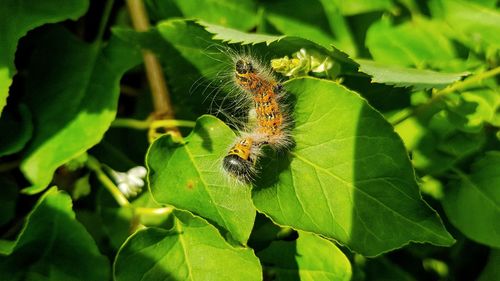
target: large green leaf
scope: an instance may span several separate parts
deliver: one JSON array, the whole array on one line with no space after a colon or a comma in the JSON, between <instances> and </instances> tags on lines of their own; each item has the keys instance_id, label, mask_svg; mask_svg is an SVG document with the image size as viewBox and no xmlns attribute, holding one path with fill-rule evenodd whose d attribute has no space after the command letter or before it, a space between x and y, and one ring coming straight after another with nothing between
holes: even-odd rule
<instances>
[{"instance_id":1,"label":"large green leaf","mask_svg":"<svg viewBox=\"0 0 500 281\"><path fill-rule=\"evenodd\" d=\"M427 70L422 70L389 65L373 61L359 59L355 61L360 65L359 70L371 76L372 76L372 82L393 85L397 87L412 87L416 90L435 88L438 89L443 88L452 83L460 80L460 79L468 74L467 72L457 73L446 73Z\"/></svg>"},{"instance_id":2,"label":"large green leaf","mask_svg":"<svg viewBox=\"0 0 500 281\"><path fill-rule=\"evenodd\" d=\"M40 199L27 218L24 227L15 241L0 240L0 275L3 280L65 280L94 280L99 281L106 280L109 276L109 263L105 256L100 254L95 243L85 229L75 218L70 197L66 193L59 191L54 187L47 191Z\"/></svg>"},{"instance_id":3,"label":"large green leaf","mask_svg":"<svg viewBox=\"0 0 500 281\"><path fill-rule=\"evenodd\" d=\"M248 0L233 1L231 0L195 0L191 1L175 0L177 6L186 18L195 18L223 26L227 26L242 30L251 30L257 23L257 8L254 1Z\"/></svg>"},{"instance_id":4,"label":"large green leaf","mask_svg":"<svg viewBox=\"0 0 500 281\"><path fill-rule=\"evenodd\" d=\"M498 266L500 263L500 250L496 249L497 250L491 249L493 250L490 250L489 258L488 262L485 267L481 274L477 280L480 281L497 281L500 276L500 267Z\"/></svg>"},{"instance_id":5,"label":"large green leaf","mask_svg":"<svg viewBox=\"0 0 500 281\"><path fill-rule=\"evenodd\" d=\"M30 30L47 23L52 23L68 19L76 19L82 15L87 10L88 4L88 0L50 0L46 1L30 0L26 1L12 0L2 0L0 4L1 5L0 14L0 33L3 37L0 41L0 115L5 105L12 79L15 74L14 58L17 46L18 40L26 34Z\"/></svg>"},{"instance_id":6,"label":"large green leaf","mask_svg":"<svg viewBox=\"0 0 500 281\"><path fill-rule=\"evenodd\" d=\"M170 135L162 137L153 143L148 152L146 159L149 170L148 177L152 194L156 201L162 204L169 204L181 209L189 210L204 217L230 233L232 237L241 243L245 244L251 232L255 216L255 209L251 200L250 186L235 186L222 172L222 160L225 154L235 140L235 134L219 120L210 116L204 116L197 120L197 125L189 136L183 141L175 141Z\"/></svg>"},{"instance_id":7,"label":"large green leaf","mask_svg":"<svg viewBox=\"0 0 500 281\"><path fill-rule=\"evenodd\" d=\"M397 26L392 26L388 20L384 18L381 21L371 26L367 33L366 44L371 54L376 61L383 62L388 64L406 66L414 66L422 68L428 65L432 66L441 63L447 62L455 58L455 51L450 41L445 36L440 33L440 27L433 22L425 20L421 18L416 18L411 22L407 22Z\"/></svg>"},{"instance_id":8,"label":"large green leaf","mask_svg":"<svg viewBox=\"0 0 500 281\"><path fill-rule=\"evenodd\" d=\"M236 280L249 281L262 279L262 270L258 260L250 248L235 248L226 243L214 227L202 219L187 213L176 212L172 228L167 230L158 228L148 228L138 232L129 238L118 252L114 266L114 276L116 281L155 280Z\"/></svg>"},{"instance_id":9,"label":"large green leaf","mask_svg":"<svg viewBox=\"0 0 500 281\"><path fill-rule=\"evenodd\" d=\"M230 43L253 44L263 43L264 42L268 45L285 37L284 36L268 35L265 34L247 33L234 29L212 24L206 22L200 21L199 24L203 25L208 32L214 34L213 39L215 39ZM175 24L177 22L166 22L159 26L160 30L164 30L169 31L163 27L167 27L173 23Z\"/></svg>"},{"instance_id":10,"label":"large green leaf","mask_svg":"<svg viewBox=\"0 0 500 281\"><path fill-rule=\"evenodd\" d=\"M471 1L453 0L433 0L430 5L431 11L435 19L442 18L450 27L451 32L463 43L473 48L486 48L490 47L494 50L500 49L500 13L498 9L489 8L476 4Z\"/></svg>"},{"instance_id":11,"label":"large green leaf","mask_svg":"<svg viewBox=\"0 0 500 281\"><path fill-rule=\"evenodd\" d=\"M99 142L115 117L119 91L119 82L124 72L140 61L140 52L130 47L118 39L113 37L105 48L101 49L98 44L88 45L78 40L66 31L59 28L48 28L37 34L40 46L34 54L28 78L26 102L32 111L35 123L35 130L33 139L28 147L24 158L21 164L21 170L33 185L23 191L30 193L36 193L47 187L51 180L54 172L60 165L81 154Z\"/></svg>"},{"instance_id":12,"label":"large green leaf","mask_svg":"<svg viewBox=\"0 0 500 281\"><path fill-rule=\"evenodd\" d=\"M304 89L292 92L300 102L295 108L296 119L305 124L309 114L318 115L325 107L329 110L333 107L345 115L343 124L338 122L340 113L332 110L317 124L304 126L318 131L317 136L303 130L294 132L298 147L312 147L294 155L291 167L284 160L275 165L289 175L292 170L298 182L290 183L290 177L286 177L278 184L255 191L255 202L263 211L279 223L314 232L336 239L356 250L369 255L375 255L401 246L411 241L428 242L448 246L453 240L444 229L435 213L421 201L412 169L401 141L380 115L376 113L358 96L332 82L310 79L301 79L294 83L308 85ZM209 142L214 147L209 150L199 141L181 145L174 142L168 137L160 139L151 149L148 161L154 173L162 171L157 178L164 177L161 182L153 179L151 188L157 201L190 210L212 221L219 215L213 211L215 207L205 199L203 205L192 199L199 195L187 195L188 179L196 179L200 177L195 171L186 154L186 150L197 150L211 160L203 162L204 171L220 183L220 161L233 139L233 134L221 124L213 121L214 132L226 132ZM228 67L207 54L207 47L214 43L203 40L207 35L198 24L188 21L173 20L158 24L158 30L165 40L177 50L176 56L182 56L185 62L202 71L207 68ZM268 51L272 54L290 54L304 46L346 61L346 65L356 65L340 52L331 52L306 40L297 37L271 38L248 34L226 28L203 23L207 30L214 32L217 39L231 42L258 43L266 42L269 46L255 45L256 50ZM305 158L318 159L327 163L342 163L335 172L344 182L322 172L319 181L312 177L318 164L313 161L313 165L303 162ZM346 134L350 149L346 151L334 141L327 142L339 132ZM376 151L372 151L372 138L364 136L358 137L356 126L364 133L374 134L378 144ZM343 159L337 160L337 155L332 153L325 155L324 151L341 151ZM280 198L284 212L278 206L277 189L285 198ZM296 196L308 198L304 208ZM328 204L340 207L331 215ZM169 160L172 154L177 161L182 161L182 165ZM157 160L152 161L153 152L162 145L162 149L154 153ZM186 73L177 71L177 76L181 80ZM320 205L316 204L318 193L323 200ZM394 229L387 231L385 224L391 225ZM374 170L362 174L372 165ZM381 217L374 220L372 214L376 214ZM339 224L346 229L345 233L339 228ZM177 197L183 201L172 202ZM337 92L343 100L338 101ZM355 109L341 111L342 108ZM218 187L222 191L228 187ZM373 125L367 119L373 120Z\"/></svg>"},{"instance_id":13,"label":"large green leaf","mask_svg":"<svg viewBox=\"0 0 500 281\"><path fill-rule=\"evenodd\" d=\"M351 266L346 256L331 242L321 238L314 234L299 231L299 238L293 241L278 241L272 242L270 246L257 254L261 262L265 267L268 274L272 274L275 280L291 281L296 280L308 280L312 281L319 280L327 280L346 281L351 280Z\"/></svg>"},{"instance_id":14,"label":"large green leaf","mask_svg":"<svg viewBox=\"0 0 500 281\"><path fill-rule=\"evenodd\" d=\"M470 175L459 173L460 179L451 183L446 191L443 203L447 216L453 224L469 238L478 242L495 247L500 247L500 205L500 191L498 187L500 184L500 152L496 151L491 151L472 165L472 170Z\"/></svg>"},{"instance_id":15,"label":"large green leaf","mask_svg":"<svg viewBox=\"0 0 500 281\"><path fill-rule=\"evenodd\" d=\"M341 63L347 70L351 67L357 66L357 63L350 59L347 54L336 48L328 44L324 46L315 42L296 36L272 36L263 34L247 33L241 32L236 30L202 22L199 22L200 25L204 26L206 30L214 35L212 39L220 40L224 42L247 44L257 44L265 42L268 46L267 51L273 53L276 57L287 55L289 56L301 49L305 49L311 51L316 51L322 54L330 56L338 63ZM161 25L160 26L160 30L167 41L169 40L167 36L170 33L175 31L173 30L162 30ZM177 26L184 25L192 26L192 24L188 21L177 22Z\"/></svg>"},{"instance_id":16,"label":"large green leaf","mask_svg":"<svg viewBox=\"0 0 500 281\"><path fill-rule=\"evenodd\" d=\"M305 78L289 81L285 87L296 100L294 114L295 128L292 133L296 143L295 148L288 154L263 164L263 179L254 190L253 197L255 206L279 224L317 233L336 240L357 252L372 256L400 247L410 242L428 242L438 245L450 245L454 240L446 231L436 213L422 201L411 165L402 142L384 118L355 93L331 81Z\"/></svg>"}]
</instances>

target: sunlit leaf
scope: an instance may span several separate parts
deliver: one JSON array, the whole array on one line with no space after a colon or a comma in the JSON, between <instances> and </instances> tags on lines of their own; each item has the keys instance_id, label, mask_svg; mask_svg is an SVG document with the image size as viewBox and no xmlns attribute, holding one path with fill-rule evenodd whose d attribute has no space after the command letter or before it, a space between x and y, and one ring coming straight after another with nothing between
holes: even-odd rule
<instances>
[{"instance_id":1,"label":"sunlit leaf","mask_svg":"<svg viewBox=\"0 0 500 281\"><path fill-rule=\"evenodd\" d=\"M335 239L355 251L371 256L400 247L410 242L428 242L439 245L450 245L454 241L444 228L435 212L421 200L413 171L402 142L387 122L362 99L355 93L333 82L321 80L304 78L290 81L285 88L297 99L294 109L295 128L292 133L296 143L290 154L282 156L263 164L263 179L254 190L253 198L257 209L266 214L279 224L317 233Z\"/></svg>"},{"instance_id":2,"label":"sunlit leaf","mask_svg":"<svg viewBox=\"0 0 500 281\"><path fill-rule=\"evenodd\" d=\"M27 193L34 193L42 191L51 181L54 171L61 165L84 152L99 142L115 117L119 91L119 82L124 72L140 61L140 53L116 38L111 39L108 45L101 50L98 45L89 45L78 40L66 31L59 28L49 28L38 33L41 46L35 53L30 69L26 101L33 114L35 130L33 139L28 147L21 165L21 170L33 185L23 191Z\"/></svg>"},{"instance_id":3,"label":"sunlit leaf","mask_svg":"<svg viewBox=\"0 0 500 281\"><path fill-rule=\"evenodd\" d=\"M273 241L269 247L257 253L268 274L276 278L272 280L292 281L293 280L308 280L312 281L323 280L342 280L346 281L351 280L351 267L348 259L333 243L310 233L304 232L299 232L299 238L293 241Z\"/></svg>"},{"instance_id":4,"label":"sunlit leaf","mask_svg":"<svg viewBox=\"0 0 500 281\"><path fill-rule=\"evenodd\" d=\"M467 72L457 73L446 73L427 70L423 70L387 65L382 63L366 60L359 59L355 61L360 65L359 70L371 76L372 76L372 82L377 83L382 83L399 87L413 87L415 91L425 89L435 88L438 89L443 88L452 83L460 80L460 79L468 74Z\"/></svg>"},{"instance_id":5,"label":"sunlit leaf","mask_svg":"<svg viewBox=\"0 0 500 281\"><path fill-rule=\"evenodd\" d=\"M132 280L194 280L240 280L244 281L261 280L262 272L260 265L252 250L247 248L235 248L226 243L214 227L202 219L195 217L190 214L176 212L173 225L170 229L150 228L137 232L127 240L118 253L114 266L114 276L116 281Z\"/></svg>"},{"instance_id":6,"label":"sunlit leaf","mask_svg":"<svg viewBox=\"0 0 500 281\"><path fill-rule=\"evenodd\" d=\"M255 217L255 209L251 200L250 186L239 186L232 183L222 172L222 159L235 138L235 134L222 121L210 116L204 116L199 119L192 133L183 141L175 141L170 135L162 137L153 143L147 155L147 163L149 170L149 181L152 194L156 201L162 204L172 205L178 208L188 210L202 216L230 233L232 237L241 243L245 244L250 234Z\"/></svg>"}]
</instances>

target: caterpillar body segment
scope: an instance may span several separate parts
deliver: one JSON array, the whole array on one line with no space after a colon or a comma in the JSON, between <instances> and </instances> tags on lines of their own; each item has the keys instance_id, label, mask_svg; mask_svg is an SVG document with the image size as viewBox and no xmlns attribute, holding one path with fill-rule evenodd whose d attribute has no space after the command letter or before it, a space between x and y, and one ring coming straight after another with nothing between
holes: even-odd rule
<instances>
[{"instance_id":1,"label":"caterpillar body segment","mask_svg":"<svg viewBox=\"0 0 500 281\"><path fill-rule=\"evenodd\" d=\"M280 149L289 146L291 142L288 130L290 122L287 117L285 106L281 99L284 91L282 84L276 81L271 73L250 57L242 57L235 61L235 82L246 95L250 95L253 102L253 109L256 113L255 120L256 121L255 132L262 135L266 135L267 139L266 143L275 149Z\"/></svg>"},{"instance_id":2,"label":"caterpillar body segment","mask_svg":"<svg viewBox=\"0 0 500 281\"><path fill-rule=\"evenodd\" d=\"M256 164L261 155L263 145L267 145L276 150L285 150L289 148L292 141L289 131L290 119L286 109L285 103L282 99L284 92L283 86L274 77L269 69L264 66L251 56L243 55L234 57L234 83L241 93L241 99L251 100L251 105L249 116L246 128L246 132L235 141L224 158L222 167L224 172L237 181L241 183L251 183L257 175Z\"/></svg>"}]
</instances>

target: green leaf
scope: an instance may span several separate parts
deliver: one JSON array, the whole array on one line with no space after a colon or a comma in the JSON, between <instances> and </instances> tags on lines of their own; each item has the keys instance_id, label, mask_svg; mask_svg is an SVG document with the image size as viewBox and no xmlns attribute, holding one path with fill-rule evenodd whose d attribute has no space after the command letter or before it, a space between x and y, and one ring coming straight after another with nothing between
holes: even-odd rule
<instances>
[{"instance_id":1,"label":"green leaf","mask_svg":"<svg viewBox=\"0 0 500 281\"><path fill-rule=\"evenodd\" d=\"M446 192L442 203L447 216L453 224L468 237L473 240L494 247L500 247L500 222L498 219L500 216L500 191L497 186L500 186L500 152L496 151L486 152L486 155L478 160L472 165L471 174L467 175L457 170L460 179L451 183Z\"/></svg>"},{"instance_id":2,"label":"green leaf","mask_svg":"<svg viewBox=\"0 0 500 281\"><path fill-rule=\"evenodd\" d=\"M33 126L30 112L26 105L20 103L18 110L14 111L11 107L8 107L0 118L0 132L10 132L0 138L0 157L18 152L24 148L24 147L30 139L33 133Z\"/></svg>"},{"instance_id":3,"label":"green leaf","mask_svg":"<svg viewBox=\"0 0 500 281\"><path fill-rule=\"evenodd\" d=\"M223 26L226 26L242 30L249 30L256 26L257 20L257 9L254 1L248 0L241 0L237 1L227 0L195 0L191 1L175 0L177 6L186 18L195 18Z\"/></svg>"},{"instance_id":4,"label":"green leaf","mask_svg":"<svg viewBox=\"0 0 500 281\"><path fill-rule=\"evenodd\" d=\"M119 251L114 264L114 277L116 281L137 280L239 280L249 281L262 279L262 270L258 260L250 248L235 248L226 243L214 227L202 219L187 213L176 212L172 229L149 228L139 231L128 239Z\"/></svg>"},{"instance_id":5,"label":"green leaf","mask_svg":"<svg viewBox=\"0 0 500 281\"><path fill-rule=\"evenodd\" d=\"M202 22L198 22L210 33L214 34L213 39L220 40L224 42L247 44L257 44L265 42L268 47L267 52L271 52L277 57L288 55L289 56L303 48L310 51L316 51L322 54L329 56L337 62L341 64L346 70L351 68L357 66L356 62L349 58L349 56L340 50L331 45L323 46L312 41L296 36L273 36L261 34L249 33L240 32L236 30L209 24ZM166 33L162 32L166 40L168 40ZM191 23L189 21L182 24L186 25Z\"/></svg>"},{"instance_id":6,"label":"green leaf","mask_svg":"<svg viewBox=\"0 0 500 281\"><path fill-rule=\"evenodd\" d=\"M391 85L398 87L413 87L415 91L433 88L440 89L445 87L450 84L460 80L463 77L469 74L468 72L456 73L446 73L427 70L423 70L411 68L406 68L397 66L393 66L369 60L357 59L356 62L360 65L359 70L371 76L372 76L372 83L381 83Z\"/></svg>"},{"instance_id":7,"label":"green leaf","mask_svg":"<svg viewBox=\"0 0 500 281\"><path fill-rule=\"evenodd\" d=\"M418 68L424 68L428 65L438 65L439 63L448 62L456 57L454 48L448 38L440 33L441 27L434 22L426 20L422 18L414 18L413 21L404 23L397 26L392 26L388 19L384 18L369 28L366 39L366 44L374 60L390 65L411 66L415 66Z\"/></svg>"},{"instance_id":8,"label":"green leaf","mask_svg":"<svg viewBox=\"0 0 500 281\"><path fill-rule=\"evenodd\" d=\"M108 279L109 271L109 264L106 258L100 254L95 243L82 225L76 221L72 206L71 198L66 193L59 191L54 187L47 191L39 200L34 208L27 217L25 225L15 241L0 240L0 275L5 280L94 280L99 281Z\"/></svg>"},{"instance_id":9,"label":"green leaf","mask_svg":"<svg viewBox=\"0 0 500 281\"><path fill-rule=\"evenodd\" d=\"M262 34L252 33L246 33L238 30L225 27L218 25L211 24L207 22L202 21L198 21L198 24L204 26L206 30L210 33L214 34L213 39L218 40L225 42L231 43L252 44L264 43L264 42L268 45L273 42L278 41L284 38L286 36L279 36ZM179 23L180 22L171 21L169 22L165 22L159 26L160 31L168 28L171 26Z\"/></svg>"},{"instance_id":10,"label":"green leaf","mask_svg":"<svg viewBox=\"0 0 500 281\"><path fill-rule=\"evenodd\" d=\"M139 213L141 209L143 210L146 208L152 210L162 207L153 201L151 194L149 192L145 192L133 200L129 206L119 206L109 192L107 192L103 187L98 194L98 213L103 223L103 230L108 237L113 248L118 249L132 233L130 232L136 225L141 224L147 226L158 226L163 224L167 218L169 214L168 212L163 212L155 213L153 210L150 214L146 214L143 212Z\"/></svg>"},{"instance_id":11,"label":"green leaf","mask_svg":"<svg viewBox=\"0 0 500 281\"><path fill-rule=\"evenodd\" d=\"M327 48L335 41L323 6L319 1L287 0L289 1L267 1L261 2L263 13L263 18L265 22L270 24L272 33L278 32L290 36L298 36L315 42Z\"/></svg>"},{"instance_id":12,"label":"green leaf","mask_svg":"<svg viewBox=\"0 0 500 281\"><path fill-rule=\"evenodd\" d=\"M152 144L146 156L146 160L149 171L148 177L152 194L157 202L174 206L181 209L188 210L202 216L230 233L232 237L241 243L245 244L251 232L255 216L255 209L251 200L250 186L234 186L222 172L221 166L223 157L235 139L235 134L226 125L216 118L211 116L202 116L198 120L196 125L191 134L182 141L175 140L169 135L160 138Z\"/></svg>"},{"instance_id":13,"label":"green leaf","mask_svg":"<svg viewBox=\"0 0 500 281\"><path fill-rule=\"evenodd\" d=\"M349 1L335 0L331 2L333 2L337 5L341 11L343 15L354 15L358 14L391 9L393 5L391 0L363 0Z\"/></svg>"},{"instance_id":14,"label":"green leaf","mask_svg":"<svg viewBox=\"0 0 500 281\"><path fill-rule=\"evenodd\" d=\"M411 117L396 126L395 130L400 135L404 142L407 149L412 152L412 157L415 168L425 174L436 175L440 174L449 169L460 160L480 150L485 142L485 135L483 131L476 133L468 133L460 131L450 122L446 112L441 109L445 106L441 103L437 103L419 112L418 116Z\"/></svg>"},{"instance_id":15,"label":"green leaf","mask_svg":"<svg viewBox=\"0 0 500 281\"><path fill-rule=\"evenodd\" d=\"M428 242L438 245L451 245L454 240L444 228L436 213L422 201L411 165L402 142L385 119L355 93L331 81L307 78L286 82L286 89L296 100L294 115L295 129L291 132L297 146L289 153L262 165L263 180L254 188L253 197L255 206L278 224L291 226L298 229L317 233L333 239L364 255L373 256L402 246L410 242Z\"/></svg>"},{"instance_id":16,"label":"green leaf","mask_svg":"<svg viewBox=\"0 0 500 281\"><path fill-rule=\"evenodd\" d=\"M18 192L18 190L14 182L3 177L0 177L0 226L2 226L8 222L14 217Z\"/></svg>"},{"instance_id":17,"label":"green leaf","mask_svg":"<svg viewBox=\"0 0 500 281\"><path fill-rule=\"evenodd\" d=\"M500 250L496 249L491 249L490 252L488 262L485 267L481 274L477 280L480 281L497 281L500 276L500 267L498 266L500 263Z\"/></svg>"},{"instance_id":18,"label":"green leaf","mask_svg":"<svg viewBox=\"0 0 500 281\"><path fill-rule=\"evenodd\" d=\"M0 41L0 116L5 105L11 83L16 71L14 64L14 59L18 41L22 37L30 30L47 23L52 23L70 19L75 20L87 11L88 1L82 0L60 0L42 1L32 0L26 1L10 0L6 0L1 2L0 17L0 33L3 37Z\"/></svg>"},{"instance_id":19,"label":"green leaf","mask_svg":"<svg viewBox=\"0 0 500 281\"><path fill-rule=\"evenodd\" d=\"M334 1L324 0L320 0L322 5L329 24L330 29L333 33L338 42L337 47L354 57L358 56L357 55L357 48L351 31L346 18L342 14L340 3L335 3Z\"/></svg>"},{"instance_id":20,"label":"green leaf","mask_svg":"<svg viewBox=\"0 0 500 281\"><path fill-rule=\"evenodd\" d=\"M497 51L500 47L500 12L496 9L491 9L468 1L454 0L435 0L431 2L430 7L432 14L436 19L441 18L451 27L451 31L455 37L463 43L475 49L477 48L486 49L489 47Z\"/></svg>"},{"instance_id":21,"label":"green leaf","mask_svg":"<svg viewBox=\"0 0 500 281\"><path fill-rule=\"evenodd\" d=\"M343 71L356 71L357 65L353 60L349 59L347 55L336 49L328 50L310 41L296 37L271 36L267 35L246 33L236 30L203 22L197 22L176 19L158 23L157 28L146 32L138 32L128 29L114 29L113 33L122 40L141 47L149 49L156 53L163 63L171 92L173 101L180 106L188 107L185 111L205 113L212 100L219 102L218 96L222 91L217 86L230 80L228 65L232 64L231 53L244 53L249 47L225 45L218 40L235 43L252 44L252 52L258 60L264 59L257 54L266 54L269 63L272 58L280 58L284 56L290 56L303 48L314 53L331 57L341 66ZM181 110L180 114L187 114ZM208 101L206 105L202 103ZM214 36L216 40L212 40Z\"/></svg>"},{"instance_id":22,"label":"green leaf","mask_svg":"<svg viewBox=\"0 0 500 281\"><path fill-rule=\"evenodd\" d=\"M99 44L89 45L79 41L66 31L59 28L49 28L38 34L40 46L34 55L30 69L30 74L27 80L27 96L26 101L32 111L35 122L35 133L33 139L28 147L21 165L21 170L33 185L23 191L30 194L39 192L46 188L52 178L54 171L60 166L71 159L81 154L99 142L115 117L119 91L119 81L126 70L140 62L140 52L128 46L115 37L101 51Z\"/></svg>"},{"instance_id":23,"label":"green leaf","mask_svg":"<svg viewBox=\"0 0 500 281\"><path fill-rule=\"evenodd\" d=\"M295 280L311 280L329 280L346 281L351 280L351 266L346 256L331 242L321 238L314 234L299 231L299 236L297 240L289 242L285 241L278 241L272 242L270 246L257 254L261 262L265 266L266 270L265 275L269 274L276 280L284 280L288 281Z\"/></svg>"},{"instance_id":24,"label":"green leaf","mask_svg":"<svg viewBox=\"0 0 500 281\"><path fill-rule=\"evenodd\" d=\"M500 92L487 88L482 89L475 89L459 93L447 95L447 116L451 123L461 130L465 132L478 133L483 127L485 122L493 123L494 119L495 113L500 106Z\"/></svg>"}]
</instances>

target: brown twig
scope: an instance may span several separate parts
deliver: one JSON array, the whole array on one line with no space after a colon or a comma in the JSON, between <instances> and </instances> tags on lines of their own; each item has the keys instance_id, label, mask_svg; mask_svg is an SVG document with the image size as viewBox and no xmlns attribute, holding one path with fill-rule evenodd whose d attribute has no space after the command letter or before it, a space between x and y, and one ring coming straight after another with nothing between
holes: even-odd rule
<instances>
[{"instance_id":1,"label":"brown twig","mask_svg":"<svg viewBox=\"0 0 500 281\"><path fill-rule=\"evenodd\" d=\"M164 77L162 68L158 59L151 51L143 50L143 58L147 76L151 91L154 107L153 117L155 120L170 119L174 119L174 114L168 89L167 84ZM134 28L138 31L146 31L150 28L149 19L144 5L143 0L127 0L126 2ZM178 132L178 128L169 128L170 131Z\"/></svg>"}]
</instances>

